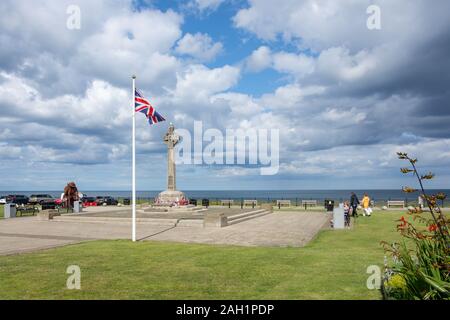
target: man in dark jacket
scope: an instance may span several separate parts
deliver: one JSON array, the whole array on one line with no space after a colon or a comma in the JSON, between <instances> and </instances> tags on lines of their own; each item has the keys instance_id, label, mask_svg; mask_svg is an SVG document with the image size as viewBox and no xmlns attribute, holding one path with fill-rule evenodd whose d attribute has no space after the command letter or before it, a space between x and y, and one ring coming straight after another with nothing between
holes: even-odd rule
<instances>
[{"instance_id":1,"label":"man in dark jacket","mask_svg":"<svg viewBox=\"0 0 450 320\"><path fill-rule=\"evenodd\" d=\"M354 192L352 192L351 195L350 201L350 205L352 208L352 215L353 217L357 217L357 208L360 203L359 200Z\"/></svg>"}]
</instances>

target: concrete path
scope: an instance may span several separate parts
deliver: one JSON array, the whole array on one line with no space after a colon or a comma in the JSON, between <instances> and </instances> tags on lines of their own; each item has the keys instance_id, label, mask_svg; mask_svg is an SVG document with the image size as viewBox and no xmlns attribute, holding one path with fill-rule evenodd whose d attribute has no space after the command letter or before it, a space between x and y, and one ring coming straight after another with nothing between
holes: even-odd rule
<instances>
[{"instance_id":1,"label":"concrete path","mask_svg":"<svg viewBox=\"0 0 450 320\"><path fill-rule=\"evenodd\" d=\"M217 244L249 246L302 246L309 242L328 220L326 214L314 212L283 212L268 215L223 228L204 228L197 226L179 226L174 228L162 225L157 225L145 223L137 223L137 238L143 240ZM92 240L107 239L130 239L131 233L131 223L110 221L104 222L49 221L41 221L34 217L22 217L24 218L6 219L0 219L0 255L21 253Z\"/></svg>"},{"instance_id":2,"label":"concrete path","mask_svg":"<svg viewBox=\"0 0 450 320\"><path fill-rule=\"evenodd\" d=\"M172 241L175 242L198 243L219 244L246 246L293 246L297 247L306 245L328 221L327 215L322 213L300 212L283 212L270 214L234 225L219 229L211 228L200 228L178 227L152 237L147 238L144 240Z\"/></svg>"}]
</instances>

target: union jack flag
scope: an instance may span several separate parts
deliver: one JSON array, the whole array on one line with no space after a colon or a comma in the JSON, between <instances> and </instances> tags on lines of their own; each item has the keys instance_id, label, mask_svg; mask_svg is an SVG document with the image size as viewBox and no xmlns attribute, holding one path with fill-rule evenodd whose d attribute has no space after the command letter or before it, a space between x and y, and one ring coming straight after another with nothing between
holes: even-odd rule
<instances>
[{"instance_id":1,"label":"union jack flag","mask_svg":"<svg viewBox=\"0 0 450 320\"><path fill-rule=\"evenodd\" d=\"M145 99L143 95L140 91L136 89L135 92L135 112L140 112L145 114L148 120L150 125L163 121L165 121L165 117L164 119L158 112L157 113L149 101Z\"/></svg>"}]
</instances>

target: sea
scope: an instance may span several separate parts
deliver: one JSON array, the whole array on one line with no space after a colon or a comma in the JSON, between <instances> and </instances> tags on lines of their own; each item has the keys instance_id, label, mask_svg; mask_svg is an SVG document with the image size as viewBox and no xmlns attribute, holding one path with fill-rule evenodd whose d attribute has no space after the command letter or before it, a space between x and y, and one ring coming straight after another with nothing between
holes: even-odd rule
<instances>
[{"instance_id":1,"label":"sea","mask_svg":"<svg viewBox=\"0 0 450 320\"><path fill-rule=\"evenodd\" d=\"M343 201L349 199L352 191L361 199L366 192L372 200L377 201L398 200L417 201L418 193L407 194L399 190L183 190L187 197L191 199L208 199L212 200L231 199L237 200L246 199L255 199L263 201L271 201L281 199L294 201L309 200L316 200L321 201L328 200ZM105 196L110 196L118 199L131 197L131 191L91 191L79 190L90 197ZM12 194L18 194L28 196L35 194L49 194L56 198L60 197L62 191L0 191L0 197ZM137 191L137 199L153 199L162 191ZM442 192L450 196L450 189L433 190L431 189L426 193L434 194Z\"/></svg>"}]
</instances>

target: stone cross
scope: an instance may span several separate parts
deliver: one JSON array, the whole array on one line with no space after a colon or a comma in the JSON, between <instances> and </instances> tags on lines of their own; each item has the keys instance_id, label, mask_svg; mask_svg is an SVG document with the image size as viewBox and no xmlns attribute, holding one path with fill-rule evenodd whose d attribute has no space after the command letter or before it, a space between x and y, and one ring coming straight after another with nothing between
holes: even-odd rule
<instances>
[{"instance_id":1,"label":"stone cross","mask_svg":"<svg viewBox=\"0 0 450 320\"><path fill-rule=\"evenodd\" d=\"M168 171L167 190L172 190L172 191L176 190L176 172L174 156L174 148L176 144L180 141L179 135L175 133L174 124L170 123L168 130L164 137L164 143L167 144L168 150Z\"/></svg>"}]
</instances>

